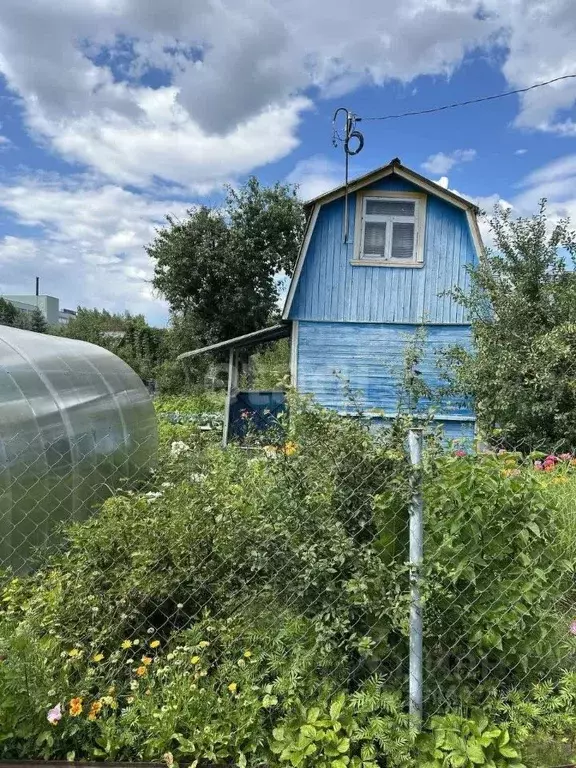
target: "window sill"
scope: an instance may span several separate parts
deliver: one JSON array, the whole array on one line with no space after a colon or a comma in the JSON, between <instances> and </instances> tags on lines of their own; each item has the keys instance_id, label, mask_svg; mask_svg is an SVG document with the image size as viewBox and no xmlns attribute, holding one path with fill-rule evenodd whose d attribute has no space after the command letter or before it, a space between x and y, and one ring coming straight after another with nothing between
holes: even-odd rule
<instances>
[{"instance_id":1,"label":"window sill","mask_svg":"<svg viewBox=\"0 0 576 768\"><path fill-rule=\"evenodd\" d=\"M361 259L363 260L351 260L350 263L353 266L362 266L394 268L420 268L424 267L424 262L413 262L399 263L390 261Z\"/></svg>"}]
</instances>

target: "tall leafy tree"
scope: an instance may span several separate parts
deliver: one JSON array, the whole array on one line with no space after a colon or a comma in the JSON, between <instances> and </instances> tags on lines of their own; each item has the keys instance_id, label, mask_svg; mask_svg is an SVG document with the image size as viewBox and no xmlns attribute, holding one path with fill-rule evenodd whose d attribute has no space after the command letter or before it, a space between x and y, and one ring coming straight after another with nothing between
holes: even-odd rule
<instances>
[{"instance_id":1,"label":"tall leafy tree","mask_svg":"<svg viewBox=\"0 0 576 768\"><path fill-rule=\"evenodd\" d=\"M497 433L502 441L514 448L527 449L540 448L576 449L576 274L567 266L576 256L576 236L566 219L552 223L547 216L546 201L542 201L538 213L531 217L514 219L510 210L497 208L490 222L495 244L471 273L471 289L467 292L457 289L455 296L467 310L471 319L474 345L472 350L452 349L451 358L455 364L459 390L472 395L481 427L489 434Z\"/></svg>"},{"instance_id":2,"label":"tall leafy tree","mask_svg":"<svg viewBox=\"0 0 576 768\"><path fill-rule=\"evenodd\" d=\"M277 277L283 273L290 275L294 266L304 224L303 210L295 186L278 184L265 188L252 176L240 189L226 188L225 204L220 208L200 207L189 211L183 222L167 216L167 226L157 232L155 239L145 250L155 262L153 285L168 301L173 311L187 316L200 342L207 344L256 330L268 324L276 313L279 294Z\"/></svg>"}]
</instances>

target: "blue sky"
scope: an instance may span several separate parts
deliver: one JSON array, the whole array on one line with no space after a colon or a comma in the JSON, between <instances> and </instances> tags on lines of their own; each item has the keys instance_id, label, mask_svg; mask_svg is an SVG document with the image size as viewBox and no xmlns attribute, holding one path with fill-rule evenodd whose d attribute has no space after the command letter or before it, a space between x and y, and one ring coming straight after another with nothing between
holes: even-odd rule
<instances>
[{"instance_id":1,"label":"blue sky","mask_svg":"<svg viewBox=\"0 0 576 768\"><path fill-rule=\"evenodd\" d=\"M152 268L143 248L166 213L182 215L187 207L203 201L217 202L223 183L239 183L251 172L270 183L280 179L298 182L305 198L343 181L343 155L330 144L333 109L344 105L363 117L420 109L511 89L576 72L576 8L571 0L483 0L362 0L334 2L290 0L196 0L193 14L188 0L76 0L60 4L43 0L3 0L0 10L0 293L31 293L35 275L41 275L43 291L60 297L64 306L86 305L145 313L151 322L164 323L168 309L149 287ZM366 147L352 162L352 174L361 174L398 156L410 167L470 197L488 210L500 199L521 215L533 212L540 197L548 196L551 216L576 215L576 79L522 95L432 115L360 124Z\"/></svg>"}]
</instances>

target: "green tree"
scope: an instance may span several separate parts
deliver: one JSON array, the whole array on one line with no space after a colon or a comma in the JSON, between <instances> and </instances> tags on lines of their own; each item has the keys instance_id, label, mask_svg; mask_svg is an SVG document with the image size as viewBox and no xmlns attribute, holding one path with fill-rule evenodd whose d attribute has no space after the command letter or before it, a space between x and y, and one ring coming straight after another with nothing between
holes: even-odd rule
<instances>
[{"instance_id":1,"label":"green tree","mask_svg":"<svg viewBox=\"0 0 576 768\"><path fill-rule=\"evenodd\" d=\"M271 188L264 187L252 176L238 191L227 186L224 207L210 208L205 205L190 211L183 222L167 216L168 225L157 232L155 239L145 250L155 262L153 285L168 301L173 311L185 315L193 325L200 343L208 344L259 329L270 322L276 311L278 299L278 274L291 274L302 235L304 222L302 206L292 185L277 184Z\"/></svg>"},{"instance_id":2,"label":"green tree","mask_svg":"<svg viewBox=\"0 0 576 768\"><path fill-rule=\"evenodd\" d=\"M151 328L143 315L132 315L128 312L124 313L111 313L106 310L90 309L79 307L76 316L60 330L61 335L93 343L108 349L120 357L137 372L144 381L156 378L158 366L163 362L165 351L164 339L165 329Z\"/></svg>"},{"instance_id":3,"label":"green tree","mask_svg":"<svg viewBox=\"0 0 576 768\"><path fill-rule=\"evenodd\" d=\"M457 389L473 396L480 425L487 434L499 434L501 440L509 446L522 449L576 447L576 277L567 267L567 261L576 257L576 236L565 219L554 224L549 221L543 199L538 213L531 217L513 219L510 209L497 208L490 222L495 245L471 272L471 290L454 290L455 298L466 308L472 324L473 350L453 349L448 357L456 364Z\"/></svg>"},{"instance_id":4,"label":"green tree","mask_svg":"<svg viewBox=\"0 0 576 768\"><path fill-rule=\"evenodd\" d=\"M22 327L23 321L23 313L13 304L2 297L0 297L0 324L9 326Z\"/></svg>"},{"instance_id":5,"label":"green tree","mask_svg":"<svg viewBox=\"0 0 576 768\"><path fill-rule=\"evenodd\" d=\"M143 315L132 315L128 313L112 313L106 310L90 309L82 307L78 307L76 315L60 330L61 335L101 345L107 346L107 339L119 338L113 335L123 333L130 326L146 327L147 323Z\"/></svg>"},{"instance_id":6,"label":"green tree","mask_svg":"<svg viewBox=\"0 0 576 768\"><path fill-rule=\"evenodd\" d=\"M48 324L43 314L37 306L30 315L28 319L27 327L28 329L37 333L48 333Z\"/></svg>"}]
</instances>

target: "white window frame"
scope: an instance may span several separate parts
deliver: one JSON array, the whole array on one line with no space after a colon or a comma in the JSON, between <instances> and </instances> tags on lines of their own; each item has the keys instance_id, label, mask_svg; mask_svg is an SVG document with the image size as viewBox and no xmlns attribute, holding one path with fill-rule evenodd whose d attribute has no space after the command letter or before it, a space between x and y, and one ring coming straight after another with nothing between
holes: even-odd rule
<instances>
[{"instance_id":1,"label":"white window frame","mask_svg":"<svg viewBox=\"0 0 576 768\"><path fill-rule=\"evenodd\" d=\"M356 202L355 242L353 264L359 266L406 267L411 268L424 266L424 233L426 213L426 195L422 193L410 192L396 192L380 190L358 192ZM370 215L368 220L380 221L388 223L386 237L387 257L363 256L365 225L367 220L365 212L367 201L371 199L383 199L398 202L415 202L414 216L384 216ZM392 240L392 228L394 223L411 223L414 222L414 250L412 259L391 258Z\"/></svg>"}]
</instances>

